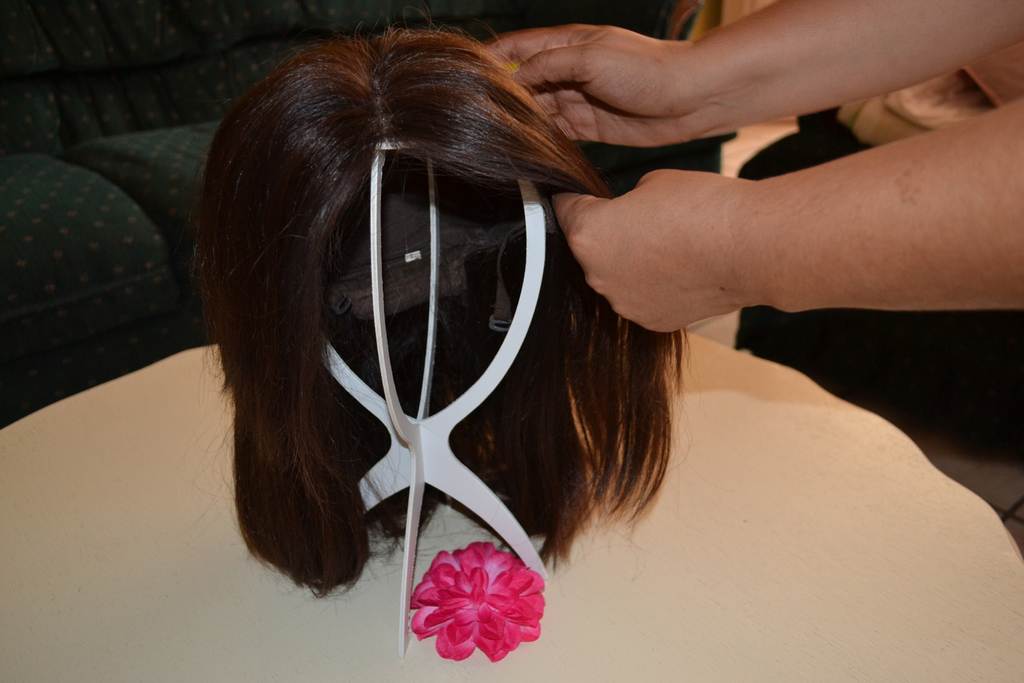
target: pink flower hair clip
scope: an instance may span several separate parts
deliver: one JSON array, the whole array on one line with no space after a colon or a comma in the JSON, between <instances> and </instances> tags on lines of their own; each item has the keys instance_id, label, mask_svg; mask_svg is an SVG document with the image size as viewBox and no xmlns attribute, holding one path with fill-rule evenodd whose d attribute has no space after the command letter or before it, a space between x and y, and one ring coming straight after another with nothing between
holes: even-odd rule
<instances>
[{"instance_id":1,"label":"pink flower hair clip","mask_svg":"<svg viewBox=\"0 0 1024 683\"><path fill-rule=\"evenodd\" d=\"M420 640L437 635L436 650L441 657L456 660L466 659L478 646L493 663L499 661L523 642L538 639L545 602L540 592L545 588L544 579L512 554L497 550L491 542L473 542L466 549L439 553L413 593L411 607L418 610L412 620L412 630Z\"/></svg>"}]
</instances>

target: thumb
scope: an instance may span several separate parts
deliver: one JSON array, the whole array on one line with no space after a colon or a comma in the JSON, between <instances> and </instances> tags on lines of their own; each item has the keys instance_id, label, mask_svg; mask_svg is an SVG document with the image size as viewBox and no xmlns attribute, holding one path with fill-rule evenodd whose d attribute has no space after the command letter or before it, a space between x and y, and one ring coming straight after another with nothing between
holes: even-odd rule
<instances>
[{"instance_id":1,"label":"thumb","mask_svg":"<svg viewBox=\"0 0 1024 683\"><path fill-rule=\"evenodd\" d=\"M552 203L560 226L568 240L578 235L585 227L598 204L603 201L608 201L590 195L570 193L566 192L553 195Z\"/></svg>"}]
</instances>

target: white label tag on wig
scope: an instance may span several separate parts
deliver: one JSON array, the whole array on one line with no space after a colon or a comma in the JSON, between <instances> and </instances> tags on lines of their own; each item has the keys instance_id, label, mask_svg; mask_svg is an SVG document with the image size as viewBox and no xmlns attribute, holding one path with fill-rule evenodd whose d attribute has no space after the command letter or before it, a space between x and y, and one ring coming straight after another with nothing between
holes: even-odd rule
<instances>
[{"instance_id":1,"label":"white label tag on wig","mask_svg":"<svg viewBox=\"0 0 1024 683\"><path fill-rule=\"evenodd\" d=\"M410 263L421 259L422 255L420 250L415 250L404 255L404 259L406 263Z\"/></svg>"}]
</instances>

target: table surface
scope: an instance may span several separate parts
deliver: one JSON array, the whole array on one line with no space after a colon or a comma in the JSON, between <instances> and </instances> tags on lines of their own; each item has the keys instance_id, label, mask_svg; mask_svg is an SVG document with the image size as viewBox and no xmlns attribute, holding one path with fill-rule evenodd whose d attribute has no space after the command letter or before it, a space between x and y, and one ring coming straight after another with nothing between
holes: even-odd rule
<instances>
[{"instance_id":1,"label":"table surface","mask_svg":"<svg viewBox=\"0 0 1024 683\"><path fill-rule=\"evenodd\" d=\"M44 409L0 432L0 681L460 681L487 675L487 680L800 681L1024 681L1024 567L991 508L933 468L908 438L880 418L832 397L800 374L695 337L677 414L673 464L655 504L636 527L599 524L574 546L571 561L550 572L542 636L493 665L478 651L463 663L441 660L430 641L413 642L404 661L396 658L400 552L373 562L352 591L317 600L251 559L236 531L230 480L230 410L219 391L216 357L209 349L192 350ZM443 508L420 541L419 575L435 553L487 538L457 513Z\"/></svg>"}]
</instances>

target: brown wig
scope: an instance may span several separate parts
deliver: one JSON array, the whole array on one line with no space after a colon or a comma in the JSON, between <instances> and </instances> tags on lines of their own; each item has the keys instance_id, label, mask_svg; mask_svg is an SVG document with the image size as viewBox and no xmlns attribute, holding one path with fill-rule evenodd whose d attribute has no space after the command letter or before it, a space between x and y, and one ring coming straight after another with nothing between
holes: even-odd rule
<instances>
[{"instance_id":1,"label":"brown wig","mask_svg":"<svg viewBox=\"0 0 1024 683\"><path fill-rule=\"evenodd\" d=\"M372 39L322 41L289 59L237 102L219 127L210 149L196 215L198 272L212 342L218 343L226 387L234 403L235 496L241 532L251 552L320 596L359 577L377 536L397 537L404 524L405 492L367 512L358 482L391 445L385 429L331 377L322 359L326 339L366 383L380 392L372 323L339 309L329 294L353 252L368 243L369 175L375 148L384 141L401 145L403 158L432 165L442 185L440 194L478 217L514 204L522 215L516 179L531 180L542 193L569 191L608 196L610 192L581 153L494 57L475 41L446 32L397 30ZM526 342L498 389L451 434L452 452L498 494L528 533L545 537L541 555L547 561L566 556L573 539L594 512L634 518L652 498L662 480L670 450L670 406L683 350L681 335L653 333L621 318L588 285L559 230L549 234L542 292ZM513 302L517 257L521 265L524 240L511 239L500 260L494 249L465 262L465 278L473 285L444 299L430 400L436 412L462 393L485 368L501 342L501 333L487 329L497 267L510 278ZM388 336L396 376L408 377L403 396L418 396L424 305L416 305L388 317Z\"/></svg>"}]
</instances>

